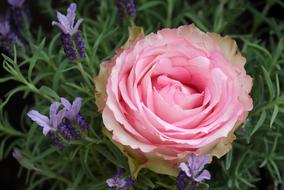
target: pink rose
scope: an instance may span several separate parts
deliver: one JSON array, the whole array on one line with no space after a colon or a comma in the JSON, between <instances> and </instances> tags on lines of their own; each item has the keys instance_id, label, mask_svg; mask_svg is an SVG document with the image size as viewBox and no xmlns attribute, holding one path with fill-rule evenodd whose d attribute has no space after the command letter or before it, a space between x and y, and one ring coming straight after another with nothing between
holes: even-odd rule
<instances>
[{"instance_id":1,"label":"pink rose","mask_svg":"<svg viewBox=\"0 0 284 190\"><path fill-rule=\"evenodd\" d=\"M189 25L173 29L164 29L129 42L127 47L119 51L113 59L101 65L101 70L95 81L97 90L97 106L102 110L103 122L108 131L112 132L112 139L123 146L131 155L137 158L147 167L160 173L173 173L155 168L153 159L172 164L173 167L183 159L188 153L203 154L210 154L220 157L229 151L231 147L231 142L235 139L234 132L239 125L245 120L248 111L252 110L252 100L249 94L252 87L252 78L246 74L244 67L246 60L239 52L235 41L227 36L223 37L214 33L204 33L193 25Z\"/></svg>"}]
</instances>

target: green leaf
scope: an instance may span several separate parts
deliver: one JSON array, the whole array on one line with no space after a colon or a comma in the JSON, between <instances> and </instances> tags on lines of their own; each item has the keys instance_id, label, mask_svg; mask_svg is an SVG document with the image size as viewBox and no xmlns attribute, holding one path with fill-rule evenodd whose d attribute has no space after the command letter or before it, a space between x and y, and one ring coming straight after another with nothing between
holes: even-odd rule
<instances>
[{"instance_id":1,"label":"green leaf","mask_svg":"<svg viewBox=\"0 0 284 190\"><path fill-rule=\"evenodd\" d=\"M58 100L60 98L55 91L50 88L46 86L41 86L40 90L39 88L40 93L42 93L47 96L48 96L52 99L54 100Z\"/></svg>"},{"instance_id":2,"label":"green leaf","mask_svg":"<svg viewBox=\"0 0 284 190\"><path fill-rule=\"evenodd\" d=\"M56 147L52 147L43 152L39 154L41 155L39 155L35 157L30 160L32 162L37 162L44 159L48 156L52 154L58 150L58 148Z\"/></svg>"},{"instance_id":3,"label":"green leaf","mask_svg":"<svg viewBox=\"0 0 284 190\"><path fill-rule=\"evenodd\" d=\"M278 114L279 110L279 109L278 105L275 105L273 111L270 122L270 126L271 128Z\"/></svg>"},{"instance_id":4,"label":"green leaf","mask_svg":"<svg viewBox=\"0 0 284 190\"><path fill-rule=\"evenodd\" d=\"M45 40L46 42L45 37L40 44L37 47L35 44L33 49L37 51L33 52L33 56L34 57L30 58L29 63L30 63L28 71L28 78L31 82L31 80L33 69L38 61L39 57L40 57L40 53L44 50L41 50L44 48L45 42Z\"/></svg>"},{"instance_id":5,"label":"green leaf","mask_svg":"<svg viewBox=\"0 0 284 190\"><path fill-rule=\"evenodd\" d=\"M226 170L229 170L231 166L232 160L233 149L227 153L226 157L225 166Z\"/></svg>"},{"instance_id":6,"label":"green leaf","mask_svg":"<svg viewBox=\"0 0 284 190\"><path fill-rule=\"evenodd\" d=\"M272 100L275 96L275 90L273 86L273 84L269 75L268 71L262 66L261 67L263 71L264 75L264 76L268 89L268 91L270 95L270 100Z\"/></svg>"},{"instance_id":7,"label":"green leaf","mask_svg":"<svg viewBox=\"0 0 284 190\"><path fill-rule=\"evenodd\" d=\"M238 179L248 186L253 188L256 186L251 183L246 179L242 177L239 177Z\"/></svg>"},{"instance_id":8,"label":"green leaf","mask_svg":"<svg viewBox=\"0 0 284 190\"><path fill-rule=\"evenodd\" d=\"M98 145L96 147L96 151L103 155L105 158L114 164L118 167L123 168L124 166L125 165L121 164L121 162L116 159L110 151L109 153L109 150L102 146Z\"/></svg>"},{"instance_id":9,"label":"green leaf","mask_svg":"<svg viewBox=\"0 0 284 190\"><path fill-rule=\"evenodd\" d=\"M262 111L259 119L254 128L250 134L250 137L261 127L264 122L266 118L266 111Z\"/></svg>"}]
</instances>

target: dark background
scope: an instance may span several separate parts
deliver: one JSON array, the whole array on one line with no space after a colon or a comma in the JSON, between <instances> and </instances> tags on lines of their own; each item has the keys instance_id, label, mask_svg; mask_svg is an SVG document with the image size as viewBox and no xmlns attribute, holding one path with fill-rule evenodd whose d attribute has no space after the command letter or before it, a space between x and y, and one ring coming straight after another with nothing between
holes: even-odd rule
<instances>
[{"instance_id":1,"label":"dark background","mask_svg":"<svg viewBox=\"0 0 284 190\"><path fill-rule=\"evenodd\" d=\"M0 189L7 190L25 190L25 178L23 174L20 178L17 175L20 167L17 161L12 157L11 152L8 157L1 161L0 162ZM22 93L18 93L13 96L5 108L6 113L7 112L11 125L19 129L21 128L20 123L21 110L23 110L26 105L32 105L32 97L28 97L27 99L22 99ZM31 13L31 30L35 32L39 25L46 31L51 30L51 25L49 19L48 19L38 11L40 9L38 4L36 2L38 1L27 1L27 6ZM273 189L273 180L269 178L265 169L261 169L261 179L258 183L258 189L262 190L266 190ZM4 100L7 92L17 86L17 82L10 81L8 82L0 84L0 99ZM269 11L268 16L273 17L279 18L284 20L284 15L279 7L275 6ZM6 11L8 6L5 0L0 0L0 14L4 14ZM257 9L262 10L265 4L258 1L253 1ZM2 67L2 56L0 56L0 76L7 74ZM46 187L42 187L45 189L48 189L48 184L46 184ZM3 51L0 48L0 55ZM279 187L280 190L284 190L284 186L282 189ZM264 40L267 36L263 36ZM244 17L244 19L250 19L245 17Z\"/></svg>"}]
</instances>

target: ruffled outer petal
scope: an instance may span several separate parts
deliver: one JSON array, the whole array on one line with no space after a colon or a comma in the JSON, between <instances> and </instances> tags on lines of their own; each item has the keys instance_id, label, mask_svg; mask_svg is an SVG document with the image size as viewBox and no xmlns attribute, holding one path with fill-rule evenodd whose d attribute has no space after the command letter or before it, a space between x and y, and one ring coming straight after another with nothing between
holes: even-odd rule
<instances>
[{"instance_id":1,"label":"ruffled outer petal","mask_svg":"<svg viewBox=\"0 0 284 190\"><path fill-rule=\"evenodd\" d=\"M94 83L96 90L95 96L96 98L96 104L99 112L103 112L102 111L105 106L107 96L106 91L106 87L107 81L111 72L112 67L115 65L116 58L121 54L122 49L117 49L117 55L114 56L110 61L106 61L100 64L100 69L99 73L94 79ZM129 30L129 38L128 40L123 47L125 49L131 47L136 43L138 39L142 38L144 36L144 32L143 28L139 27L130 27Z\"/></svg>"}]
</instances>

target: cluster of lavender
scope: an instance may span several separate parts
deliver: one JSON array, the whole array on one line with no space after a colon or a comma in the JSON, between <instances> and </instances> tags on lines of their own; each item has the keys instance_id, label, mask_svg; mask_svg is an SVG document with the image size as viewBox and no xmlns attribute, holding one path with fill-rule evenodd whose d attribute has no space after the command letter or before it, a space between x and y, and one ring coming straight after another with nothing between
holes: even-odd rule
<instances>
[{"instance_id":1,"label":"cluster of lavender","mask_svg":"<svg viewBox=\"0 0 284 190\"><path fill-rule=\"evenodd\" d=\"M66 16L62 14L59 12L57 12L57 17L59 22L53 21L51 25L56 26L61 30L61 40L64 51L67 57L72 61L73 61L86 57L86 53L84 45L84 42L79 29L80 26L84 19L80 19L75 23L76 12L77 6L75 3L71 3L68 9L67 10L67 14Z\"/></svg>"},{"instance_id":2,"label":"cluster of lavender","mask_svg":"<svg viewBox=\"0 0 284 190\"><path fill-rule=\"evenodd\" d=\"M116 6L118 10L119 15L122 17L126 16L127 18L127 16L131 17L135 17L136 15L136 8L135 1L133 0L117 0L115 1L116 5Z\"/></svg>"},{"instance_id":3,"label":"cluster of lavender","mask_svg":"<svg viewBox=\"0 0 284 190\"><path fill-rule=\"evenodd\" d=\"M24 0L8 0L9 6L10 4L9 10L9 14L0 14L0 47L1 51L9 56L13 56L13 46L16 42L17 35L18 36L19 36L24 27L24 14L25 12L23 4L24 4Z\"/></svg>"},{"instance_id":4,"label":"cluster of lavender","mask_svg":"<svg viewBox=\"0 0 284 190\"><path fill-rule=\"evenodd\" d=\"M49 117L42 114L35 110L32 110L27 113L28 116L41 127L43 128L43 135L48 136L52 143L58 146L61 151L64 147L64 145L61 137L68 141L77 140L81 139L81 136L79 128L84 131L88 131L89 127L87 122L84 117L80 113L82 98L76 97L72 104L65 98L61 98L59 102L55 102L51 104L49 111Z\"/></svg>"}]
</instances>

